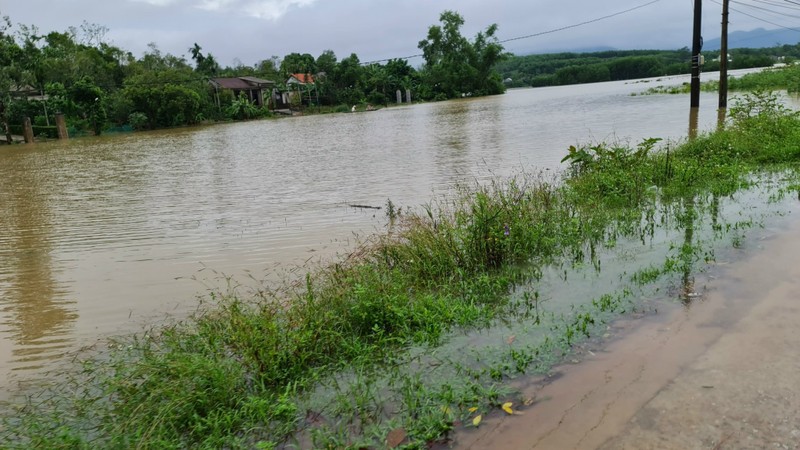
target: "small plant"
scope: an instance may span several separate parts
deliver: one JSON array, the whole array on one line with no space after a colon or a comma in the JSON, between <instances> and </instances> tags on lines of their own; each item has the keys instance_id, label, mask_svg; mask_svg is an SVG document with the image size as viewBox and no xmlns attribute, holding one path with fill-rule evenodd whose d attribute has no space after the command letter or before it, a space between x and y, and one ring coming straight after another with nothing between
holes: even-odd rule
<instances>
[{"instance_id":1,"label":"small plant","mask_svg":"<svg viewBox=\"0 0 800 450\"><path fill-rule=\"evenodd\" d=\"M229 118L236 120L243 120L255 118L259 116L259 110L247 97L243 92L238 97L233 100L226 110L226 113Z\"/></svg>"},{"instance_id":2,"label":"small plant","mask_svg":"<svg viewBox=\"0 0 800 450\"><path fill-rule=\"evenodd\" d=\"M148 119L146 115L140 112L134 112L129 115L128 120L129 123L134 130L138 131L142 130L146 128L148 124Z\"/></svg>"}]
</instances>

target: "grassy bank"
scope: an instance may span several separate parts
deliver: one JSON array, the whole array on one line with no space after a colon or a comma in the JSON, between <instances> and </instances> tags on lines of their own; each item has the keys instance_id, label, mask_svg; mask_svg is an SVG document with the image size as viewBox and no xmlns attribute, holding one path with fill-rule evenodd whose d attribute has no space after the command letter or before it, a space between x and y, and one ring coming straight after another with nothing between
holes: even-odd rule
<instances>
[{"instance_id":1,"label":"grassy bank","mask_svg":"<svg viewBox=\"0 0 800 450\"><path fill-rule=\"evenodd\" d=\"M544 371L617 315L642 308L641 292L676 285L675 297L687 300L693 296L692 275L714 256L715 243L725 239L732 245L760 219L747 216L726 217L719 211L736 206L735 194L758 185L773 198L797 188L793 167L800 159L800 117L782 108L773 95L752 95L732 110L730 127L679 146L650 139L635 147L598 145L570 148L565 160L570 166L563 179L532 173L480 185L461 186L455 195L430 204L418 212L401 212L387 203L388 233L367 240L346 258L309 273L302 282L248 293L226 292L211 297L212 307L187 320L117 341L110 351L87 356L61 382L4 416L2 445L12 448L268 448L288 446L324 448L402 446L420 449L462 425L479 426L481 415L529 403L515 397L507 382L513 377ZM571 280L600 273L619 282L604 293L592 287L578 293ZM640 247L652 248L659 241L665 251L642 258ZM629 257L603 269L603 261L624 251ZM569 301L552 301L562 295Z\"/></svg>"},{"instance_id":2,"label":"grassy bank","mask_svg":"<svg viewBox=\"0 0 800 450\"><path fill-rule=\"evenodd\" d=\"M794 64L785 66L769 68L761 71L747 74L740 77L728 77L728 90L733 91L756 91L785 90L791 94L797 94L800 90L800 65ZM675 94L688 94L690 90L689 82L676 86L655 86L639 94L631 94L634 95ZM719 90L719 80L709 80L701 83L701 90L705 92L715 92Z\"/></svg>"}]
</instances>

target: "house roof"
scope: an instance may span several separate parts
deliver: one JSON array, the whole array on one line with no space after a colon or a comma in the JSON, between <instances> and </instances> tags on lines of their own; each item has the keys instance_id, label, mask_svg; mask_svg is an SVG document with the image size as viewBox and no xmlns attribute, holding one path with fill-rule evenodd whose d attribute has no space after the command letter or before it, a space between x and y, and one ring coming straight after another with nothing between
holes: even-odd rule
<instances>
[{"instance_id":1,"label":"house roof","mask_svg":"<svg viewBox=\"0 0 800 450\"><path fill-rule=\"evenodd\" d=\"M231 89L239 89L243 90L248 89L256 89L273 85L276 84L272 81L253 77L227 77L225 78L212 78L211 82L222 88Z\"/></svg>"},{"instance_id":2,"label":"house roof","mask_svg":"<svg viewBox=\"0 0 800 450\"><path fill-rule=\"evenodd\" d=\"M240 79L256 85L274 85L275 83L274 81L247 76L245 77L239 77Z\"/></svg>"},{"instance_id":3,"label":"house roof","mask_svg":"<svg viewBox=\"0 0 800 450\"><path fill-rule=\"evenodd\" d=\"M287 83L291 83L294 82L302 84L311 84L315 83L314 77L309 74L296 73L291 75ZM291 80L294 79L295 81Z\"/></svg>"},{"instance_id":4,"label":"house roof","mask_svg":"<svg viewBox=\"0 0 800 450\"><path fill-rule=\"evenodd\" d=\"M240 78L214 78L210 80L216 84L220 87L228 89L251 89L255 87L246 81Z\"/></svg>"}]
</instances>

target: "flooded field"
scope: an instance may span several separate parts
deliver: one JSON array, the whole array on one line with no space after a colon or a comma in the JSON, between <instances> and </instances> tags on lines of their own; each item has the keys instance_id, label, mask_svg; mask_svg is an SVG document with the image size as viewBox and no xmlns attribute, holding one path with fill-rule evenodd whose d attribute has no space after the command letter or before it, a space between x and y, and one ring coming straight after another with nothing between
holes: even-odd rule
<instances>
[{"instance_id":1,"label":"flooded field","mask_svg":"<svg viewBox=\"0 0 800 450\"><path fill-rule=\"evenodd\" d=\"M511 91L503 96L388 108L370 114L313 116L45 143L0 149L0 366L5 392L56 367L69 353L113 335L139 331L168 317L182 317L197 307L198 299L226 285L280 279L286 272L348 249L359 235L385 229L385 210L357 208L350 205L384 206L389 198L398 206L415 207L448 190L454 183L510 174L520 170L557 170L569 144L619 140L635 142L652 136L679 141L686 134L688 109L686 96L630 96L646 89L649 83L613 83ZM716 123L716 94L702 95L700 129L710 129Z\"/></svg>"}]
</instances>

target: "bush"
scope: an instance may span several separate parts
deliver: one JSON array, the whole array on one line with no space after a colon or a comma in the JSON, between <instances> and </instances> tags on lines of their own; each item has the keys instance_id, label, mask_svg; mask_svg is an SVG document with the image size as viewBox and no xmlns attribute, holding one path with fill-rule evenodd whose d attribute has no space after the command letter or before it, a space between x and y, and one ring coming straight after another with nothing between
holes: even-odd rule
<instances>
[{"instance_id":1,"label":"bush","mask_svg":"<svg viewBox=\"0 0 800 450\"><path fill-rule=\"evenodd\" d=\"M128 122L135 131L139 131L147 128L148 123L148 119L146 115L140 112L132 112L128 117Z\"/></svg>"},{"instance_id":2,"label":"bush","mask_svg":"<svg viewBox=\"0 0 800 450\"><path fill-rule=\"evenodd\" d=\"M243 120L255 118L259 116L259 110L242 92L237 99L233 100L226 110L227 116L234 120Z\"/></svg>"}]
</instances>

